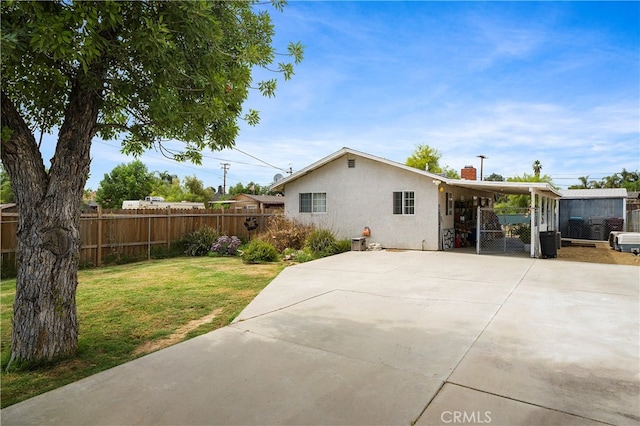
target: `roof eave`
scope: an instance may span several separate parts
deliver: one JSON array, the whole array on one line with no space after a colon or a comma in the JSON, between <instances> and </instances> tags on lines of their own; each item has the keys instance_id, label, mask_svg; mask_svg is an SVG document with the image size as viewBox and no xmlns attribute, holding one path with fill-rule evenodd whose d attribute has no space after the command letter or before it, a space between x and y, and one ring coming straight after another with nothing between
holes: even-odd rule
<instances>
[{"instance_id":1,"label":"roof eave","mask_svg":"<svg viewBox=\"0 0 640 426\"><path fill-rule=\"evenodd\" d=\"M270 191L283 191L285 186L287 184L304 176L316 169L323 166L328 163L347 154L351 154L374 161L378 162L409 171L413 173L417 173L440 181L444 183L448 183L450 179L446 177L418 169L390 160L355 150L345 147L331 154L277 182L276 182L270 186Z\"/></svg>"}]
</instances>

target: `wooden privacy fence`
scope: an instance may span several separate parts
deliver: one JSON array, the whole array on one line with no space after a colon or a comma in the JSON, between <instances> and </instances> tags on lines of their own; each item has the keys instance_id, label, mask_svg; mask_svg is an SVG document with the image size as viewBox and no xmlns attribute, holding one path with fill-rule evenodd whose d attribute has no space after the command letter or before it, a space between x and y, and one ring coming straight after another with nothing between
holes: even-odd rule
<instances>
[{"instance_id":1,"label":"wooden privacy fence","mask_svg":"<svg viewBox=\"0 0 640 426\"><path fill-rule=\"evenodd\" d=\"M80 221L80 235L82 242L80 257L81 264L99 266L103 261L121 258L150 258L153 249L162 248L170 249L172 242L180 239L190 233L205 227L215 228L220 234L239 237L248 240L266 229L269 219L277 214L246 211L236 212L225 210L153 210L149 209L139 210L99 210L94 213L82 213ZM2 213L0 220L0 239L3 270L11 268L11 263L15 263L15 253L17 245L17 237L18 213Z\"/></svg>"}]
</instances>

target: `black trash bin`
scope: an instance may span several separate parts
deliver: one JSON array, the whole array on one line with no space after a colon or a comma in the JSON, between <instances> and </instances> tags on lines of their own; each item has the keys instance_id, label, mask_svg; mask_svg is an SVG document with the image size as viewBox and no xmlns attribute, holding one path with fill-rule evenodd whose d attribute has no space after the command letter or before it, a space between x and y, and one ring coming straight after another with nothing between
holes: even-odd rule
<instances>
[{"instance_id":1,"label":"black trash bin","mask_svg":"<svg viewBox=\"0 0 640 426\"><path fill-rule=\"evenodd\" d=\"M557 258L557 235L556 231L540 231L541 254L543 258Z\"/></svg>"},{"instance_id":2,"label":"black trash bin","mask_svg":"<svg viewBox=\"0 0 640 426\"><path fill-rule=\"evenodd\" d=\"M584 238L583 233L584 225L584 219L581 217L570 217L568 224L568 230L569 238L576 239L580 239Z\"/></svg>"}]
</instances>

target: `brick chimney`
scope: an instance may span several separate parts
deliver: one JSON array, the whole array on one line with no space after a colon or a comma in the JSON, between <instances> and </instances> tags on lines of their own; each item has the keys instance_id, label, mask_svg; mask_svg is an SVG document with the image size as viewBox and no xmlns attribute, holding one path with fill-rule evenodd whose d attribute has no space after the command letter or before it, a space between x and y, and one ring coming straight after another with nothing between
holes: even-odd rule
<instances>
[{"instance_id":1,"label":"brick chimney","mask_svg":"<svg viewBox=\"0 0 640 426\"><path fill-rule=\"evenodd\" d=\"M465 166L461 171L461 178L465 180L477 180L477 170L472 166Z\"/></svg>"}]
</instances>

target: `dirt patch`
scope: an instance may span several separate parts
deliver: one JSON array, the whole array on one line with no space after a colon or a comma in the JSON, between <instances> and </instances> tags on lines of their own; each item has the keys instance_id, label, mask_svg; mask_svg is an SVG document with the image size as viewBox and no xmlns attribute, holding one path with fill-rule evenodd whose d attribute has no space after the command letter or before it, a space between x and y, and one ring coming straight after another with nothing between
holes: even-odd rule
<instances>
[{"instance_id":1,"label":"dirt patch","mask_svg":"<svg viewBox=\"0 0 640 426\"><path fill-rule=\"evenodd\" d=\"M216 316L222 312L222 308L219 308L204 317L191 321L179 328L172 334L168 337L153 341L148 341L143 343L136 348L132 354L136 356L153 352L173 345L179 342L191 331L202 325L213 321Z\"/></svg>"},{"instance_id":2,"label":"dirt patch","mask_svg":"<svg viewBox=\"0 0 640 426\"><path fill-rule=\"evenodd\" d=\"M578 243L565 246L559 249L557 253L560 260L574 261L595 263L614 264L640 266L640 257L628 252L619 252L610 248L608 242L592 241L584 243Z\"/></svg>"}]
</instances>

